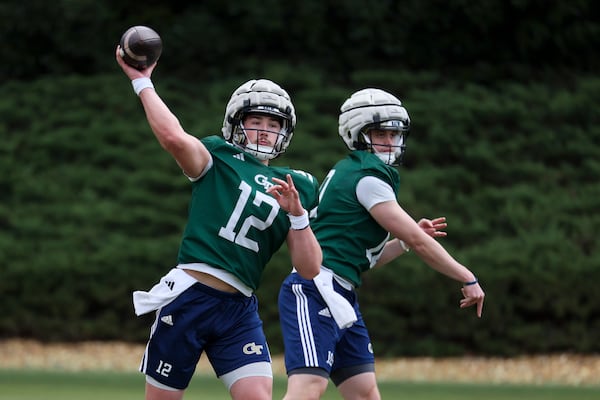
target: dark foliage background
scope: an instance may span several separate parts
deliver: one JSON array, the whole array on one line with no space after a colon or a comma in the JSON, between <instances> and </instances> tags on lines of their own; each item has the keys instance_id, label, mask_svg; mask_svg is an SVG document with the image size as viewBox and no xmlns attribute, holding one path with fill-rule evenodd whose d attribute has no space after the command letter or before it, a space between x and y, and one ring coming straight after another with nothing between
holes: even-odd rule
<instances>
[{"instance_id":1,"label":"dark foliage background","mask_svg":"<svg viewBox=\"0 0 600 400\"><path fill-rule=\"evenodd\" d=\"M87 0L27 1L4 0L0 5L0 61L0 291L3 299L0 338L26 337L49 341L111 340L145 341L152 316L134 317L130 291L149 288L174 264L191 188L171 158L156 144L129 83L113 59L120 35L131 25L146 24L159 31L166 47L153 78L157 89L188 131L201 136L219 133L226 103L232 91L247 79L263 76L278 82L291 93L300 118L290 152L276 162L311 171L319 180L347 150L336 134L338 107L351 92L367 86L382 87L403 99L413 122L399 200L415 218L446 215L450 225L442 244L459 260L477 272L487 294L483 319L477 319L473 310L459 310L460 285L432 271L412 253L366 275L359 296L378 356L545 353L558 352L600 352L600 297L596 296L600 267L595 231L600 223L600 133L599 18L597 1L490 0L477 2L424 0L390 1L347 0L311 1L148 1L141 3ZM279 284L290 268L285 247L272 260L258 294L272 353L282 351L276 303Z\"/></svg>"}]
</instances>

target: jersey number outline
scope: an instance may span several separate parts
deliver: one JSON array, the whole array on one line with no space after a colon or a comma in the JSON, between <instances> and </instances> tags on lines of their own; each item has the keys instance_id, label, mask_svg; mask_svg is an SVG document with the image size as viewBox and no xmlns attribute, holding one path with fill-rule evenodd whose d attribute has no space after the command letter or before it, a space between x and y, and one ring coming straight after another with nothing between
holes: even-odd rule
<instances>
[{"instance_id":1,"label":"jersey number outline","mask_svg":"<svg viewBox=\"0 0 600 400\"><path fill-rule=\"evenodd\" d=\"M271 211L264 221L252 215L245 218L238 232L236 234L235 229L239 222L243 211L250 200L252 192L252 186L241 180L239 187L241 193L230 217L225 227L221 227L219 231L219 236L243 247L258 253L259 247L257 242L247 237L248 232L252 227L262 231L270 227L278 214L280 207L274 197L256 190L255 195L251 203L259 208L264 202L271 206Z\"/></svg>"},{"instance_id":2,"label":"jersey number outline","mask_svg":"<svg viewBox=\"0 0 600 400\"><path fill-rule=\"evenodd\" d=\"M321 202L327 188L331 180L331 178L335 175L336 171L335 169L331 169L326 176L323 181L320 187L319 186L318 197L318 203L316 207L312 210L311 218L315 218L317 216L318 212L318 208Z\"/></svg>"}]
</instances>

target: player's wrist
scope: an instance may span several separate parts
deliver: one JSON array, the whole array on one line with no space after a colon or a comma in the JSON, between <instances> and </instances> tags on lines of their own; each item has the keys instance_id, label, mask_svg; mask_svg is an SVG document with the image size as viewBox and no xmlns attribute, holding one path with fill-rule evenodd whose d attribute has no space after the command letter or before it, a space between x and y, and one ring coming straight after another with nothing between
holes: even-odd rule
<instances>
[{"instance_id":1,"label":"player's wrist","mask_svg":"<svg viewBox=\"0 0 600 400\"><path fill-rule=\"evenodd\" d=\"M463 283L463 286L470 286L474 285L478 283L478 281L477 277L474 277L474 279L470 281L466 282Z\"/></svg>"},{"instance_id":2,"label":"player's wrist","mask_svg":"<svg viewBox=\"0 0 600 400\"><path fill-rule=\"evenodd\" d=\"M302 230L308 228L309 224L309 219L307 210L303 209L303 213L299 216L293 215L289 213L287 214L290 221L290 229L295 230Z\"/></svg>"},{"instance_id":3,"label":"player's wrist","mask_svg":"<svg viewBox=\"0 0 600 400\"><path fill-rule=\"evenodd\" d=\"M142 78L137 78L132 80L131 83L133 87L134 92L139 96L142 90L149 88L150 88L154 89L154 85L149 77L140 77Z\"/></svg>"}]
</instances>

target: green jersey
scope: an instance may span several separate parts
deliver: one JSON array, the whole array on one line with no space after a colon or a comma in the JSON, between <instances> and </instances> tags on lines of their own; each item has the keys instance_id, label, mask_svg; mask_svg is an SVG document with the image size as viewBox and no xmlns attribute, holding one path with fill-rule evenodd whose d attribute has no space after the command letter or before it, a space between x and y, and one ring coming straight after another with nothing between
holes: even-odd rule
<instances>
[{"instance_id":1,"label":"green jersey","mask_svg":"<svg viewBox=\"0 0 600 400\"><path fill-rule=\"evenodd\" d=\"M286 175L290 174L298 191L304 208L309 210L315 207L318 200L318 183L313 176L305 172L283 167L271 167L263 164L251 155L234 146L217 136L210 136L201 140L211 154L213 164L206 174L192 184L192 195L189 207L189 216L179 251L178 260L179 264L202 263L228 271L253 290L257 289L265 266L287 238L290 222L286 212L265 189L273 185L272 177L286 180Z\"/></svg>"},{"instance_id":2,"label":"green jersey","mask_svg":"<svg viewBox=\"0 0 600 400\"><path fill-rule=\"evenodd\" d=\"M374 220L367 209L357 199L356 188L359 181L364 177L371 176L378 178L390 185L397 196L399 186L399 175L396 169L385 164L374 155L365 151L354 151L345 158L338 162L328 174L322 183L319 195L320 200L316 214L311 222L312 229L321 246L323 253L323 265L342 277L350 281L357 287L361 285L361 274L374 266L381 255L383 248L389 237L389 233Z\"/></svg>"}]
</instances>

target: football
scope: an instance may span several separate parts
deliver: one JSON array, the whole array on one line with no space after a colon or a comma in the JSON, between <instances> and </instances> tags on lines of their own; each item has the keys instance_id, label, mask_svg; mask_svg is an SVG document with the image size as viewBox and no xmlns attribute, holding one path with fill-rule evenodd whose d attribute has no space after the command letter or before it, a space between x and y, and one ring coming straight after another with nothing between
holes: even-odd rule
<instances>
[{"instance_id":1,"label":"football","mask_svg":"<svg viewBox=\"0 0 600 400\"><path fill-rule=\"evenodd\" d=\"M120 40L120 54L124 61L129 65L140 70L144 69L153 64L159 59L162 51L162 41L158 33L149 27L140 25L131 27L124 32Z\"/></svg>"}]
</instances>

